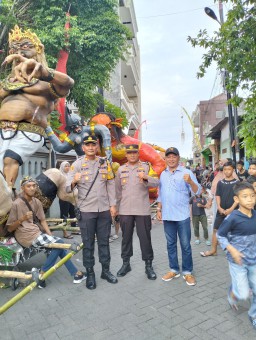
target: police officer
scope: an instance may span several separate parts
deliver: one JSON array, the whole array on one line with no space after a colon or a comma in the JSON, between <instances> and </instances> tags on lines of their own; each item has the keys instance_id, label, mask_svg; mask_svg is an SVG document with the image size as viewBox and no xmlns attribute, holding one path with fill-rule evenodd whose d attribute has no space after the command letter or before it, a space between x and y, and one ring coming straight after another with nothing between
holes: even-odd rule
<instances>
[{"instance_id":1,"label":"police officer","mask_svg":"<svg viewBox=\"0 0 256 340\"><path fill-rule=\"evenodd\" d=\"M109 271L110 261L110 255L109 240L112 217L116 216L116 204L114 176L109 162L104 159L97 156L96 155L98 149L97 138L89 135L83 138L82 148L85 155L79 158L72 164L67 180L67 192L71 192L76 185L78 189L78 201L77 205L81 212L81 218L78 222L78 226L80 227L83 244L83 265L85 266L87 273L86 287L89 289L96 289L95 273L93 268L95 264L94 252L95 236L97 235L99 260L102 265L102 269L101 278L106 280L111 283L118 283L117 278ZM85 197L89 189L90 189L88 196Z\"/></svg>"},{"instance_id":2,"label":"police officer","mask_svg":"<svg viewBox=\"0 0 256 340\"><path fill-rule=\"evenodd\" d=\"M130 258L133 254L133 250L132 241L134 226L136 224L137 233L139 238L142 255L142 260L145 261L145 269L148 279L155 280L156 276L152 266L153 252L151 241L151 220L149 196L148 187L157 187L159 182L158 179L148 176L149 166L147 163L142 163L139 159L139 146L131 144L133 145L126 145L126 157L128 162L119 168L115 178L117 201L117 208L119 212L120 220L120 224L122 232L122 247L121 256L123 260L123 265L116 275L119 277L125 276L131 269L130 262Z\"/></svg>"}]
</instances>

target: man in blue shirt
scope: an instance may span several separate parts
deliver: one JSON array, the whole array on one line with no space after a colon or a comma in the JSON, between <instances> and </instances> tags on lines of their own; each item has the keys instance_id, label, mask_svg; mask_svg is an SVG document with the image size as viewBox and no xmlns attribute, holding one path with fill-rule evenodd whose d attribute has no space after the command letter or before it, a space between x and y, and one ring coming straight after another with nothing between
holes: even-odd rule
<instances>
[{"instance_id":1,"label":"man in blue shirt","mask_svg":"<svg viewBox=\"0 0 256 340\"><path fill-rule=\"evenodd\" d=\"M157 216L157 220L163 220L165 234L167 241L167 248L169 260L170 271L161 278L165 281L169 281L180 276L180 271L177 253L177 234L179 237L182 254L182 269L183 277L188 285L193 286L196 284L195 278L192 274L193 266L192 254L190 242L191 240L190 213L190 208L189 204L190 194L199 194L201 191L201 187L198 183L195 177L191 171L179 165L180 158L178 149L174 147L169 147L165 153L165 159L167 164L167 168L162 173L160 177L159 195L158 199Z\"/></svg>"}]
</instances>

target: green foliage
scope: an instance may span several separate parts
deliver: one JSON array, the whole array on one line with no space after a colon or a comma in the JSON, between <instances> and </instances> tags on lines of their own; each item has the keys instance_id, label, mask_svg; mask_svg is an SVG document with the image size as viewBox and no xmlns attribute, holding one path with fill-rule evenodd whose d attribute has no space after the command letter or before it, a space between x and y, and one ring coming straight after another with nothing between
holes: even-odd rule
<instances>
[{"instance_id":1,"label":"green foliage","mask_svg":"<svg viewBox=\"0 0 256 340\"><path fill-rule=\"evenodd\" d=\"M246 109L246 113L243 117L243 121L241 125L239 127L238 136L243 139L242 143L241 143L243 147L245 147L248 156L256 157L256 109L254 105L255 104L251 105L248 105Z\"/></svg>"},{"instance_id":2,"label":"green foliage","mask_svg":"<svg viewBox=\"0 0 256 340\"><path fill-rule=\"evenodd\" d=\"M53 131L59 134L61 132L59 128L61 127L60 117L60 113L57 111L55 110L51 112L50 117L50 126L52 127Z\"/></svg>"},{"instance_id":3,"label":"green foliage","mask_svg":"<svg viewBox=\"0 0 256 340\"><path fill-rule=\"evenodd\" d=\"M117 118L122 118L122 124L123 128L127 127L129 123L127 119L127 115L126 112L119 107L116 106L110 103L109 101L105 100L104 103L105 112L111 113Z\"/></svg>"},{"instance_id":4,"label":"green foliage","mask_svg":"<svg viewBox=\"0 0 256 340\"><path fill-rule=\"evenodd\" d=\"M200 30L197 37L193 38L189 36L188 40L193 47L199 46L205 48L206 52L202 57L202 61L197 74L198 78L203 77L211 64L215 61L219 69L227 71L226 84L227 90L231 93L237 93L238 88L243 95L235 95L231 100L232 104L237 106L243 101L245 104L245 114L243 117L243 121L240 127L240 136L244 138L243 144L246 148L247 157L255 153L256 145L256 133L251 133L253 126L255 130L255 124L256 110L251 108L256 107L256 57L256 6L255 1L249 0L223 0L223 2L229 2L230 9L227 14L227 19L210 38L206 30Z\"/></svg>"},{"instance_id":5,"label":"green foliage","mask_svg":"<svg viewBox=\"0 0 256 340\"><path fill-rule=\"evenodd\" d=\"M7 32L16 24L23 28L28 28L35 32L41 40L45 46L46 57L50 67L55 67L58 59L58 54L61 49L68 49L70 53L67 68L67 72L75 81L75 85L70 94L67 100L74 101L79 109L80 113L88 117L94 114L98 104L98 100L97 87L107 87L110 75L118 61L124 56L127 50L127 39L131 37L130 31L125 26L120 23L117 12L118 0L77 0L70 2L69 0L42 0L38 1L26 0L3 0L3 4L1 10L0 22L3 24L0 29L0 43L2 33L3 37L1 45L5 50L5 56L8 51L7 46ZM70 16L71 29L65 34L64 26L66 22L66 13L71 2ZM7 31L3 32L3 27L7 27ZM12 10L13 3L15 5Z\"/></svg>"}]
</instances>

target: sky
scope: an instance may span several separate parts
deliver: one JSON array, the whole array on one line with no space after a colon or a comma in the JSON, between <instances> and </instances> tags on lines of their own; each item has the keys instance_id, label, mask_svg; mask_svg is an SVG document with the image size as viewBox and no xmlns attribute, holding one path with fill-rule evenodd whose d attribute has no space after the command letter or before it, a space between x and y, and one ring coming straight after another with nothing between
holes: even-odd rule
<instances>
[{"instance_id":1,"label":"sky","mask_svg":"<svg viewBox=\"0 0 256 340\"><path fill-rule=\"evenodd\" d=\"M187 41L188 36L196 37L200 29L207 29L209 36L219 29L218 23L205 14L204 7L211 7L218 16L218 5L212 0L137 0L133 0L136 14L138 29L138 42L140 47L141 63L142 121L146 120L142 127L142 138L144 142L152 143L165 148L174 146L178 148L182 157L192 158L192 143L193 135L192 128L187 117L183 114L182 107L191 115L200 100L208 100L222 92L220 77L215 78L217 73L215 64L211 67L204 78L197 79L196 75L205 50L198 47L194 48ZM181 137L183 120L185 139L183 143ZM228 9L224 6L224 13Z\"/></svg>"}]
</instances>

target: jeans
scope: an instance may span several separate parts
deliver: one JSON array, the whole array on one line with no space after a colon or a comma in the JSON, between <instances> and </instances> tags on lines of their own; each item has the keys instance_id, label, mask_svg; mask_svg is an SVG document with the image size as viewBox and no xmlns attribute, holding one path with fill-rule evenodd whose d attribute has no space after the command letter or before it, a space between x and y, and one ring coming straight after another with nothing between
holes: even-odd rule
<instances>
[{"instance_id":1,"label":"jeans","mask_svg":"<svg viewBox=\"0 0 256 340\"><path fill-rule=\"evenodd\" d=\"M180 270L178 261L177 244L177 234L179 237L182 255L182 271L184 275L191 274L193 267L192 253L190 241L191 241L191 237L190 218L185 219L187 220L179 221L163 221L165 234L167 241L167 248L169 261L169 265L172 272L179 273Z\"/></svg>"},{"instance_id":2,"label":"jeans","mask_svg":"<svg viewBox=\"0 0 256 340\"><path fill-rule=\"evenodd\" d=\"M67 255L67 251L64 249L55 249L53 248L50 253L41 269L44 273L45 272L54 266L58 257L63 258ZM66 267L70 274L73 276L77 273L78 270L77 269L71 261L72 260L68 260L65 264ZM57 243L65 243L61 239L56 242Z\"/></svg>"},{"instance_id":3,"label":"jeans","mask_svg":"<svg viewBox=\"0 0 256 340\"><path fill-rule=\"evenodd\" d=\"M232 283L232 291L235 296L238 300L245 300L249 298L250 294L250 288L253 294L250 308L247 314L254 319L256 316L256 265L239 265L235 263L229 262L229 269L231 277Z\"/></svg>"}]
</instances>

